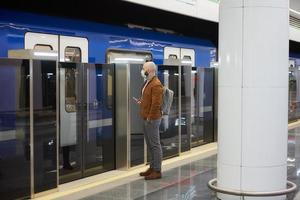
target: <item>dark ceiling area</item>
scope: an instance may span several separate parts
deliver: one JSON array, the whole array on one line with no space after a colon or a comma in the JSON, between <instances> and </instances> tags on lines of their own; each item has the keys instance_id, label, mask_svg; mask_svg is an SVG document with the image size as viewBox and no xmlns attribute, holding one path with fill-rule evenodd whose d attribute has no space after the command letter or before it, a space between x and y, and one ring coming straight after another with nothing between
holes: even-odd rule
<instances>
[{"instance_id":1,"label":"dark ceiling area","mask_svg":"<svg viewBox=\"0 0 300 200\"><path fill-rule=\"evenodd\" d=\"M13 1L3 0L0 7L3 8L36 13L53 16L58 16L76 19L80 19L109 24L121 25L132 24L154 28L158 28L172 30L177 34L182 35L211 40L216 46L218 43L218 24L213 22L177 14L139 5L126 2L119 0L87 0L83 1L75 0L71 1L55 0L25 0Z\"/></svg>"}]
</instances>

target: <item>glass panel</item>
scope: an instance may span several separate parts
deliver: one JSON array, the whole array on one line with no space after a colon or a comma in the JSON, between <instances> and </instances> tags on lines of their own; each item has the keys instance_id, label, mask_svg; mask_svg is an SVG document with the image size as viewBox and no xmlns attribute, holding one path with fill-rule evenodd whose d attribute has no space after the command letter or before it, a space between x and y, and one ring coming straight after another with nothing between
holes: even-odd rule
<instances>
[{"instance_id":1,"label":"glass panel","mask_svg":"<svg viewBox=\"0 0 300 200\"><path fill-rule=\"evenodd\" d=\"M30 148L29 144L30 140L30 126L29 103L29 60L0 59L0 89L1 93L0 104L0 187L0 193L1 199L13 199L26 198L30 196Z\"/></svg>"},{"instance_id":2,"label":"glass panel","mask_svg":"<svg viewBox=\"0 0 300 200\"><path fill-rule=\"evenodd\" d=\"M82 120L81 118L82 114L78 110L81 106L79 97L80 97L79 93L81 92L82 81L82 77L78 75L82 74L81 70L82 70L81 64L69 63L59 63L60 77L60 168L60 183L64 183L81 178L82 162L82 147L81 143L82 139Z\"/></svg>"},{"instance_id":3,"label":"glass panel","mask_svg":"<svg viewBox=\"0 0 300 200\"><path fill-rule=\"evenodd\" d=\"M191 56L184 55L183 58L183 60L190 60L191 62L191 59L192 61Z\"/></svg>"},{"instance_id":4,"label":"glass panel","mask_svg":"<svg viewBox=\"0 0 300 200\"><path fill-rule=\"evenodd\" d=\"M192 93L191 86L191 67L189 66L183 66L185 67L181 67L181 152L184 152L190 150L191 146L191 91Z\"/></svg>"},{"instance_id":5,"label":"glass panel","mask_svg":"<svg viewBox=\"0 0 300 200\"><path fill-rule=\"evenodd\" d=\"M57 187L57 137L56 121L57 117L56 108L56 61L39 61L35 60L33 63L33 113L34 116L33 121L34 145L34 192L37 193L52 189Z\"/></svg>"},{"instance_id":6,"label":"glass panel","mask_svg":"<svg viewBox=\"0 0 300 200\"><path fill-rule=\"evenodd\" d=\"M198 72L200 71L196 69L198 68L193 67L192 72L192 100L192 135L191 133L192 145L193 147L198 146L204 143L203 136L204 128L203 124L204 118L203 113L200 108L203 108L203 95L204 91L203 90L204 82L204 78L199 76L203 75L201 76L205 75Z\"/></svg>"},{"instance_id":7,"label":"glass panel","mask_svg":"<svg viewBox=\"0 0 300 200\"><path fill-rule=\"evenodd\" d=\"M84 64L84 66L87 70L87 85L86 94L83 95L87 97L87 119L83 118L88 127L83 129L84 153L84 175L87 176L95 174L114 169L115 167L115 153L113 120L114 116L113 115L114 111L112 106L114 90L113 79L114 69L114 65L102 65L98 64L94 65L90 64Z\"/></svg>"},{"instance_id":8,"label":"glass panel","mask_svg":"<svg viewBox=\"0 0 300 200\"><path fill-rule=\"evenodd\" d=\"M78 47L66 47L65 50L65 61L68 62L80 63L81 61L81 49Z\"/></svg>"},{"instance_id":9,"label":"glass panel","mask_svg":"<svg viewBox=\"0 0 300 200\"><path fill-rule=\"evenodd\" d=\"M213 141L213 135L214 131L213 126L213 119L214 91L214 73L213 68L193 68L192 71L192 102L192 120L191 118L192 128L191 133L192 145L193 147Z\"/></svg>"},{"instance_id":10,"label":"glass panel","mask_svg":"<svg viewBox=\"0 0 300 200\"><path fill-rule=\"evenodd\" d=\"M169 57L169 59L178 59L177 55L173 54L170 54Z\"/></svg>"},{"instance_id":11,"label":"glass panel","mask_svg":"<svg viewBox=\"0 0 300 200\"><path fill-rule=\"evenodd\" d=\"M40 44L36 44L34 47L34 49L44 51L49 51L53 50L53 47L50 45Z\"/></svg>"},{"instance_id":12,"label":"glass panel","mask_svg":"<svg viewBox=\"0 0 300 200\"><path fill-rule=\"evenodd\" d=\"M300 72L299 68L295 66L295 63L294 65L290 65L289 70L289 119L290 123L292 121L298 120L300 117L300 89L299 91L300 85Z\"/></svg>"},{"instance_id":13,"label":"glass panel","mask_svg":"<svg viewBox=\"0 0 300 200\"><path fill-rule=\"evenodd\" d=\"M214 68L203 68L203 71L200 70L200 72L204 73L204 95L203 93L204 99L204 105L203 109L204 115L204 143L209 143L214 141L214 90Z\"/></svg>"},{"instance_id":14,"label":"glass panel","mask_svg":"<svg viewBox=\"0 0 300 200\"><path fill-rule=\"evenodd\" d=\"M111 170L115 168L115 155L113 115L114 113L114 65L62 63L60 63L60 98L61 108L66 108L61 110L60 163L60 183L67 182L87 176L98 174L105 171Z\"/></svg>"},{"instance_id":15,"label":"glass panel","mask_svg":"<svg viewBox=\"0 0 300 200\"><path fill-rule=\"evenodd\" d=\"M158 66L158 77L163 85L174 91L174 97L172 105L170 111L169 115L163 116L160 128L160 135L161 143L163 151L163 158L167 158L178 155L179 151L179 106L178 108L179 100L179 77L178 66Z\"/></svg>"},{"instance_id":16,"label":"glass panel","mask_svg":"<svg viewBox=\"0 0 300 200\"><path fill-rule=\"evenodd\" d=\"M144 149L145 148L144 144L144 140L143 121L140 115L140 107L133 99L133 97L139 99L141 96L141 89L143 85L144 81L140 74L141 68L142 70L142 65L132 65L134 64L130 65L130 78L131 76L130 85L130 92L129 96L130 102L130 129L131 127L130 136L131 140L130 141L130 148L131 164L130 162L131 167L139 165L144 163L145 162L144 157L145 152Z\"/></svg>"}]
</instances>

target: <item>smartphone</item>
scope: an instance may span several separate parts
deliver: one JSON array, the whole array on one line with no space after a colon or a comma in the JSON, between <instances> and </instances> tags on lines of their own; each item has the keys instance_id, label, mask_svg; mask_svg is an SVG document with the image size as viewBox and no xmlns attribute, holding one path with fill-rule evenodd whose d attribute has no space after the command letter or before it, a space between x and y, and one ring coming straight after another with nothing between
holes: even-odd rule
<instances>
[{"instance_id":1,"label":"smartphone","mask_svg":"<svg viewBox=\"0 0 300 200\"><path fill-rule=\"evenodd\" d=\"M136 97L131 97L137 102L140 100L136 98L134 98Z\"/></svg>"}]
</instances>

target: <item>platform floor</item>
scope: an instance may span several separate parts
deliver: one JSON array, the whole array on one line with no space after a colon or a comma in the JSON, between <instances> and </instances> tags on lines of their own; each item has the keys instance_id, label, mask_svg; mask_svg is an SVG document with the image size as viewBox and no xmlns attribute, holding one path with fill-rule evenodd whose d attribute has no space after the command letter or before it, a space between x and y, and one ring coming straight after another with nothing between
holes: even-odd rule
<instances>
[{"instance_id":1,"label":"platform floor","mask_svg":"<svg viewBox=\"0 0 300 200\"><path fill-rule=\"evenodd\" d=\"M84 198L84 200L92 200L99 199L116 200L133 199L142 200L146 199L153 200L167 199L171 200L184 199L213 199L214 195L212 192L207 189L206 185L208 181L216 176L216 156L212 156L202 160L197 161L163 172L163 178L159 180L145 181L142 179L134 181L100 193L95 195Z\"/></svg>"},{"instance_id":2,"label":"platform floor","mask_svg":"<svg viewBox=\"0 0 300 200\"><path fill-rule=\"evenodd\" d=\"M215 199L215 194L208 189L206 185L208 181L216 176L216 166L217 156L215 155L204 159L191 162L182 166L180 166L164 172L162 180L145 181L142 179L136 180L131 182L97 194L83 198L85 200L94 200L98 199L109 200L122 200L126 199L147 200L174 200L185 199L183 200L194 199L207 200ZM288 179L300 186L300 127L289 130L288 148ZM299 191L294 195L290 195L288 199L300 199L300 192Z\"/></svg>"}]
</instances>

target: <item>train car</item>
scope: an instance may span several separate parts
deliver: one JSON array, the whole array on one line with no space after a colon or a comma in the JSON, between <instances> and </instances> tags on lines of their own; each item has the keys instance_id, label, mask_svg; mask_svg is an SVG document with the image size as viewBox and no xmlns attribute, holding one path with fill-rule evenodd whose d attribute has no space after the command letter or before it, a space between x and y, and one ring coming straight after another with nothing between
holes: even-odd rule
<instances>
[{"instance_id":1,"label":"train car","mask_svg":"<svg viewBox=\"0 0 300 200\"><path fill-rule=\"evenodd\" d=\"M193 66L210 67L211 63L215 61L216 57L216 47L210 41L163 33L156 32L149 30L144 30L133 28L122 27L84 21L67 19L24 13L1 10L0 15L0 41L1 45L0 54L1 57L7 57L7 51L10 49L49 49L59 51L60 61L68 61L74 51L80 57L82 62L97 63L131 61L139 61L140 56L147 56L152 57L157 64L163 64L163 59L170 58L174 58L190 60Z\"/></svg>"}]
</instances>

